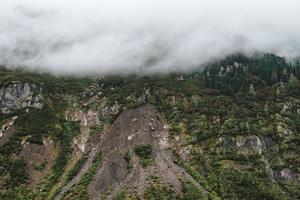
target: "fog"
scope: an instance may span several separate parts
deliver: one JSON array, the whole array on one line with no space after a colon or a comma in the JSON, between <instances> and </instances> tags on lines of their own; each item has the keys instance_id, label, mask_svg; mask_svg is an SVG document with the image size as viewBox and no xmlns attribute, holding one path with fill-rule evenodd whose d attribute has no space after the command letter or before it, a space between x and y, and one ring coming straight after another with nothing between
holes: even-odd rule
<instances>
[{"instance_id":1,"label":"fog","mask_svg":"<svg viewBox=\"0 0 300 200\"><path fill-rule=\"evenodd\" d=\"M178 71L188 71L201 67L207 63L238 52L249 54L256 52L270 52L291 58L300 56L300 0L294 0L51 0L1 0L0 13L0 64L10 68L22 67L26 69L61 74L95 74L118 73L140 73L151 72L160 73Z\"/></svg>"}]
</instances>

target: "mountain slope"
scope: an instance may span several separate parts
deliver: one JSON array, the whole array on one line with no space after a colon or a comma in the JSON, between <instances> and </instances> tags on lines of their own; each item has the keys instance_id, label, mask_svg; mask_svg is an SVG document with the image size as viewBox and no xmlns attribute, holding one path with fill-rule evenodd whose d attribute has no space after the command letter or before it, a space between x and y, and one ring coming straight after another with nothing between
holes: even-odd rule
<instances>
[{"instance_id":1,"label":"mountain slope","mask_svg":"<svg viewBox=\"0 0 300 200\"><path fill-rule=\"evenodd\" d=\"M0 111L0 181L1 199L100 199L188 199L300 199L300 193L300 116L300 99L299 64L288 64L283 58L272 55L251 58L237 55L208 66L204 72L195 72L190 74L108 76L100 78L55 77L50 75L0 69Z\"/></svg>"}]
</instances>

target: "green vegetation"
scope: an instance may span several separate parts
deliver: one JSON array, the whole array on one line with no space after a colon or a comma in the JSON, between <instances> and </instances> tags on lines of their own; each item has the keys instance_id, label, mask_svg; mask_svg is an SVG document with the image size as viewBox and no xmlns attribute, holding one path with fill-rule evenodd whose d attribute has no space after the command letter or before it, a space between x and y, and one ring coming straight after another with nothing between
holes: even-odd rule
<instances>
[{"instance_id":1,"label":"green vegetation","mask_svg":"<svg viewBox=\"0 0 300 200\"><path fill-rule=\"evenodd\" d=\"M102 133L102 132L104 129L103 124L99 125L98 125L91 127L91 134L98 134Z\"/></svg>"},{"instance_id":2,"label":"green vegetation","mask_svg":"<svg viewBox=\"0 0 300 200\"><path fill-rule=\"evenodd\" d=\"M123 157L127 164L127 168L128 172L130 171L132 167L131 160L131 156L129 152L126 152Z\"/></svg>"},{"instance_id":3,"label":"green vegetation","mask_svg":"<svg viewBox=\"0 0 300 200\"><path fill-rule=\"evenodd\" d=\"M78 123L74 122L70 122L64 121L66 122L62 122L62 132L58 136L61 142L61 148L62 148L61 152L57 158L53 167L51 174L47 179L44 188L43 192L45 192L50 191L50 190L54 184L55 185L62 174L63 174L65 165L66 165L69 156L72 151L71 146L71 139L79 133L80 133Z\"/></svg>"},{"instance_id":4,"label":"green vegetation","mask_svg":"<svg viewBox=\"0 0 300 200\"><path fill-rule=\"evenodd\" d=\"M262 56L257 56L250 58L243 55L238 55L232 56L218 63L213 64L205 70L205 74L206 86L213 88L219 89L223 93L232 95L234 92L241 91L247 92L250 86L255 88L260 87L273 85L280 82L288 82L290 78L296 77L300 78L300 66L299 61L293 65L291 63L287 63L285 59L272 54L266 54Z\"/></svg>"},{"instance_id":5,"label":"green vegetation","mask_svg":"<svg viewBox=\"0 0 300 200\"><path fill-rule=\"evenodd\" d=\"M114 198L114 200L138 200L140 199L135 196L137 195L132 194L128 194L126 190L121 190Z\"/></svg>"},{"instance_id":6,"label":"green vegetation","mask_svg":"<svg viewBox=\"0 0 300 200\"><path fill-rule=\"evenodd\" d=\"M45 160L41 163L40 163L35 166L35 170L42 171L45 167L45 166L47 163L47 161Z\"/></svg>"},{"instance_id":7,"label":"green vegetation","mask_svg":"<svg viewBox=\"0 0 300 200\"><path fill-rule=\"evenodd\" d=\"M240 172L233 170L223 170L219 174L219 183L221 183L219 186L220 193L222 194L221 199L274 199L282 200L287 199L283 192L279 189L277 185L273 184L266 174L257 172Z\"/></svg>"},{"instance_id":8,"label":"green vegetation","mask_svg":"<svg viewBox=\"0 0 300 200\"><path fill-rule=\"evenodd\" d=\"M57 119L53 111L50 107L46 105L43 109L34 111L29 113L21 113L15 123L16 128L16 132L9 139L7 143L0 147L0 160L1 158L0 166L1 168L0 173L0 177L5 177L8 175L8 179L4 178L4 181L8 184L8 188L15 187L27 182L28 174L26 169L26 165L24 161L12 158L12 155L20 153L21 149L21 143L26 137L28 142L33 143L39 144L43 144L43 136L50 136L54 135L57 130L55 127L57 122ZM40 165L42 166L37 166L37 170L41 169L44 166Z\"/></svg>"},{"instance_id":9,"label":"green vegetation","mask_svg":"<svg viewBox=\"0 0 300 200\"><path fill-rule=\"evenodd\" d=\"M196 200L194 199L200 200L204 200L209 199L204 195L192 184L188 182L184 184L184 188L183 191L184 195L183 199L186 200Z\"/></svg>"},{"instance_id":10,"label":"green vegetation","mask_svg":"<svg viewBox=\"0 0 300 200\"><path fill-rule=\"evenodd\" d=\"M146 191L144 197L147 200L162 200L160 199L167 200L196 200L194 199L201 200L207 200L208 198L199 191L194 185L189 182L182 182L183 187L183 194L181 195L176 194L176 192L174 192L170 186L162 184L157 177L153 176L154 177L150 177L149 182L150 180L150 186Z\"/></svg>"},{"instance_id":11,"label":"green vegetation","mask_svg":"<svg viewBox=\"0 0 300 200\"><path fill-rule=\"evenodd\" d=\"M75 176L77 175L80 170L87 159L87 158L88 157L84 156L78 160L74 166L68 173L66 177L66 181L68 182L69 181Z\"/></svg>"},{"instance_id":12,"label":"green vegetation","mask_svg":"<svg viewBox=\"0 0 300 200\"><path fill-rule=\"evenodd\" d=\"M208 199L291 199L300 199L300 181L296 178L300 173L300 81L300 62L289 63L283 58L270 54L251 57L240 55L234 55L207 67L203 73L197 71L187 74L150 75L108 76L98 79L63 77L56 77L45 74L36 74L18 70L14 71L0 69L0 87L6 86L13 81L24 81L42 88L44 103L43 109L27 112L19 111L11 115L0 116L0 125L10 117L18 115L14 127L16 131L0 148L0 199L33 199L37 196L42 200L59 180L65 171L65 167L72 152L71 144L74 138L80 131L79 123L66 120L65 111L71 106L70 97L81 106L84 111L92 105L94 110L99 108L99 101L87 106L85 101L101 92L102 103L109 109L116 105L120 105L120 112L146 104L153 104L163 114L169 126L170 141L178 144L177 164L183 168L208 191ZM26 164L19 156L24 141L42 145L44 136L52 138L60 145L61 151L49 175L41 184L41 192L34 193L28 186L28 172ZM154 182L145 194L148 199L203 199L202 194L190 183L184 183L183 197L176 196L168 187ZM64 199L87 199L87 186L92 180L100 161L99 157L78 185L74 186ZM146 167L153 162L153 146L146 144L135 146L134 152L139 158L142 166ZM101 124L91 128L91 134L102 132L106 125L114 122L118 113L100 116ZM68 180L75 176L85 160L81 158L67 175ZM131 155L124 152L124 158L130 169ZM119 194L120 198L132 198L125 192ZM282 170L287 170L289 176L280 176ZM36 169L43 169L43 162Z\"/></svg>"},{"instance_id":13,"label":"green vegetation","mask_svg":"<svg viewBox=\"0 0 300 200\"><path fill-rule=\"evenodd\" d=\"M27 141L31 143L34 143L42 145L43 143L43 135L51 135L49 134L54 133L58 130L55 129L56 120L57 120L54 112L52 108L46 104L41 110L37 110L28 114L21 114L17 120L16 121L16 125L18 126L18 130L19 134L25 136L25 135L29 135Z\"/></svg>"},{"instance_id":14,"label":"green vegetation","mask_svg":"<svg viewBox=\"0 0 300 200\"><path fill-rule=\"evenodd\" d=\"M179 200L180 198L176 193L169 188L164 186L162 186L158 184L152 184L147 190L145 193L145 199L148 200L162 200L160 199L167 200Z\"/></svg>"},{"instance_id":15,"label":"green vegetation","mask_svg":"<svg viewBox=\"0 0 300 200\"><path fill-rule=\"evenodd\" d=\"M25 185L27 184L23 184L16 187L10 188L4 192L1 192L0 195L1 200L31 200L35 197L32 191Z\"/></svg>"},{"instance_id":16,"label":"green vegetation","mask_svg":"<svg viewBox=\"0 0 300 200\"><path fill-rule=\"evenodd\" d=\"M101 156L99 155L94 158L92 165L86 174L84 174L84 175L79 183L72 188L68 193L64 195L64 199L68 200L87 199L88 199L88 197L87 188L89 184L93 179L93 178L97 171L97 169L99 166L101 162Z\"/></svg>"},{"instance_id":17,"label":"green vegetation","mask_svg":"<svg viewBox=\"0 0 300 200\"><path fill-rule=\"evenodd\" d=\"M152 146L148 144L139 144L141 145L136 145L134 150L136 155L138 155L140 159L140 164L144 167L145 167L151 164L153 160L152 156L151 158L152 152Z\"/></svg>"}]
</instances>

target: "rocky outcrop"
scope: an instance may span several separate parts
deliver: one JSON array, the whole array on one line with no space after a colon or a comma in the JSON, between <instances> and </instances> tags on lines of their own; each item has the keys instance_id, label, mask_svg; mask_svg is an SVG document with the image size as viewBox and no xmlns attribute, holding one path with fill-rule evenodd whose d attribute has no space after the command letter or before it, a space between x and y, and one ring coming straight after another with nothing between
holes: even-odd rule
<instances>
[{"instance_id":1,"label":"rocky outcrop","mask_svg":"<svg viewBox=\"0 0 300 200\"><path fill-rule=\"evenodd\" d=\"M225 148L234 148L238 150L238 153L245 154L252 154L254 153L261 154L264 146L263 142L262 142L258 136L254 135L249 135L245 136L227 137L223 137L219 138L219 143Z\"/></svg>"},{"instance_id":2,"label":"rocky outcrop","mask_svg":"<svg viewBox=\"0 0 300 200\"><path fill-rule=\"evenodd\" d=\"M14 113L15 111L27 109L32 108L36 108L41 109L43 106L43 98L41 94L40 95L41 89L35 86L25 82L25 83L17 81L18 82L13 82L8 85L4 87L0 88L0 114L7 114ZM39 92L39 94L34 94L33 89L37 89Z\"/></svg>"},{"instance_id":3,"label":"rocky outcrop","mask_svg":"<svg viewBox=\"0 0 300 200\"><path fill-rule=\"evenodd\" d=\"M283 122L279 121L281 122L278 122L277 127L277 133L279 137L285 141L288 141L294 138L294 136L293 132L289 129L287 124Z\"/></svg>"},{"instance_id":4,"label":"rocky outcrop","mask_svg":"<svg viewBox=\"0 0 300 200\"><path fill-rule=\"evenodd\" d=\"M15 132L14 124L16 120L18 117L19 116L15 116L9 119L7 119L7 120L2 126L2 128L0 125L0 146L1 146L7 142L9 140L10 136L14 134Z\"/></svg>"},{"instance_id":5,"label":"rocky outcrop","mask_svg":"<svg viewBox=\"0 0 300 200\"><path fill-rule=\"evenodd\" d=\"M290 181L296 178L297 176L297 175L293 173L290 169L286 168L285 169L279 170L271 170L271 174L272 178L276 180L277 181Z\"/></svg>"},{"instance_id":6,"label":"rocky outcrop","mask_svg":"<svg viewBox=\"0 0 300 200\"><path fill-rule=\"evenodd\" d=\"M101 108L101 113L103 113L103 115L115 115L119 113L121 109L121 106L116 100L115 105L114 103L111 107L107 106L103 108Z\"/></svg>"}]
</instances>

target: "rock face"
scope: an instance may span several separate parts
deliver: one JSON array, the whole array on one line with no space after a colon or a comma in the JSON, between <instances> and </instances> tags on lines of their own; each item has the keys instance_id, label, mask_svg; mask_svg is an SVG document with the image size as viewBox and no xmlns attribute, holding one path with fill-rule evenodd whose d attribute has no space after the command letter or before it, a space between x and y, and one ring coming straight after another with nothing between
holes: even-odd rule
<instances>
[{"instance_id":1,"label":"rock face","mask_svg":"<svg viewBox=\"0 0 300 200\"><path fill-rule=\"evenodd\" d=\"M264 144L263 143L258 136L254 135L247 135L247 136L227 137L223 137L219 138L219 142L221 143L224 148L233 148L237 149L239 153L244 154L252 154L254 153L261 154L263 149Z\"/></svg>"},{"instance_id":2,"label":"rock face","mask_svg":"<svg viewBox=\"0 0 300 200\"><path fill-rule=\"evenodd\" d=\"M296 175L293 173L292 173L290 169L286 168L279 171L273 170L272 169L272 173L271 174L273 179L277 180L278 181L290 181L294 179L295 177L296 179Z\"/></svg>"},{"instance_id":3,"label":"rock face","mask_svg":"<svg viewBox=\"0 0 300 200\"><path fill-rule=\"evenodd\" d=\"M30 84L21 82L12 82L12 83L5 87L0 88L0 114L9 114L14 112L20 110L31 108L36 108L41 109L43 106L43 98L41 94L39 94L35 95L32 89L33 89L34 85L31 86ZM42 90L38 88L37 88L40 92Z\"/></svg>"},{"instance_id":4,"label":"rock face","mask_svg":"<svg viewBox=\"0 0 300 200\"><path fill-rule=\"evenodd\" d=\"M2 126L1 128L0 126L0 146L1 146L6 143L9 139L10 136L14 134L15 130L14 125L15 122L18 117L19 116L15 116L7 120L7 122L5 122Z\"/></svg>"}]
</instances>

